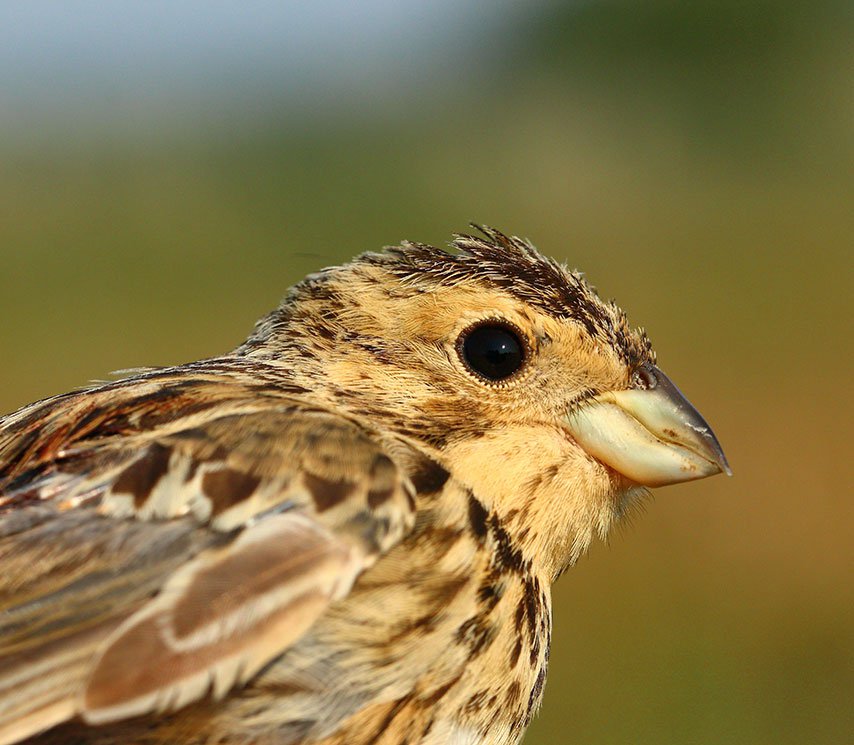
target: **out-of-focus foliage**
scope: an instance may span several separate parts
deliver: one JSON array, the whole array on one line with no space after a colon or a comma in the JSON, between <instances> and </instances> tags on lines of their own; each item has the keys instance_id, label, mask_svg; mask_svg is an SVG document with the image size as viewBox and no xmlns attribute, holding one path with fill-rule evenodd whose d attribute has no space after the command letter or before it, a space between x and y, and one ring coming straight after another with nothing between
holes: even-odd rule
<instances>
[{"instance_id":1,"label":"out-of-focus foliage","mask_svg":"<svg viewBox=\"0 0 854 745\"><path fill-rule=\"evenodd\" d=\"M378 111L338 108L302 116L278 100L253 119L163 118L155 130L111 135L108 126L65 138L60 113L52 140L0 136L0 348L3 364L0 406L4 411L119 368L176 362L221 352L237 343L295 280L314 269L403 238L441 242L472 219L529 236L545 251L576 265L650 331L662 364L715 426L736 475L663 490L644 515L568 573L556 587L555 640L545 706L526 743L843 743L854 729L854 599L850 470L852 213L851 11L844 3L602 1L551 5L515 18L504 34L482 40L475 84L428 80Z\"/></svg>"},{"instance_id":2,"label":"out-of-focus foliage","mask_svg":"<svg viewBox=\"0 0 854 745\"><path fill-rule=\"evenodd\" d=\"M621 106L634 106L640 110L627 122L634 125L639 114L671 121L689 131L695 153L716 158L738 159L743 165L769 158L781 158L784 165L808 169L818 157L826 163L839 155L835 150L846 138L850 147L850 102L843 68L850 67L850 6L826 0L810 4L789 0L698 0L694 2L662 1L605 0L583 4L565 3L538 28L535 61L559 75L568 70L605 96L618 94Z\"/></svg>"}]
</instances>

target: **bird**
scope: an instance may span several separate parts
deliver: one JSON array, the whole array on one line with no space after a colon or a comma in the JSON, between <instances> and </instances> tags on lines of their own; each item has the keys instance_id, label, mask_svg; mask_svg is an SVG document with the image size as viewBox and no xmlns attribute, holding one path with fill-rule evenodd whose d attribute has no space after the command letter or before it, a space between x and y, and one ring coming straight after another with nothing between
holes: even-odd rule
<instances>
[{"instance_id":1,"label":"bird","mask_svg":"<svg viewBox=\"0 0 854 745\"><path fill-rule=\"evenodd\" d=\"M632 328L616 303L603 300L581 274L540 253L530 241L476 224L444 248L407 241L307 276L228 354L170 367L140 369L26 406L0 420L0 743L103 745L346 745L510 745L520 742L543 697L552 628L551 586L589 547L645 501L651 488L731 472L711 427L660 369L645 330Z\"/></svg>"}]
</instances>

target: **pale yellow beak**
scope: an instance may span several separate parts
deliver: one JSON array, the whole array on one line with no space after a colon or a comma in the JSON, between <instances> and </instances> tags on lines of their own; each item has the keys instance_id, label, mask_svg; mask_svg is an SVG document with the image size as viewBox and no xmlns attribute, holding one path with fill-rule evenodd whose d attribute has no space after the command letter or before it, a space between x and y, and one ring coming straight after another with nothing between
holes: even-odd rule
<instances>
[{"instance_id":1,"label":"pale yellow beak","mask_svg":"<svg viewBox=\"0 0 854 745\"><path fill-rule=\"evenodd\" d=\"M644 370L648 387L603 393L585 402L567 415L566 422L568 430L581 447L592 456L638 484L654 487L707 477L722 472L728 475L732 473L719 443L708 424L672 382L657 367L650 365Z\"/></svg>"}]
</instances>

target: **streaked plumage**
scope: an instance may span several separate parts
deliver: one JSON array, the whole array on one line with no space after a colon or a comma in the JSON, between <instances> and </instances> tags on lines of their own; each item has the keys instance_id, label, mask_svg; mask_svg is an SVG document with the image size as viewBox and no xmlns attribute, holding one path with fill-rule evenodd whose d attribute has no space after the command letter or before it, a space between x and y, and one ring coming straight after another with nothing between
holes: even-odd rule
<instances>
[{"instance_id":1,"label":"streaked plumage","mask_svg":"<svg viewBox=\"0 0 854 745\"><path fill-rule=\"evenodd\" d=\"M41 401L0 420L0 743L155 743L323 745L464 743L502 745L519 742L540 701L546 674L551 626L550 583L653 485L696 478L727 469L710 429L655 366L647 336L630 328L618 307L601 301L586 283L518 239L484 228L481 236L457 236L454 253L408 243L308 277L229 355L170 368L141 371L128 378ZM475 329L487 327L518 341L519 369L493 380L472 367L465 344Z\"/></svg>"}]
</instances>

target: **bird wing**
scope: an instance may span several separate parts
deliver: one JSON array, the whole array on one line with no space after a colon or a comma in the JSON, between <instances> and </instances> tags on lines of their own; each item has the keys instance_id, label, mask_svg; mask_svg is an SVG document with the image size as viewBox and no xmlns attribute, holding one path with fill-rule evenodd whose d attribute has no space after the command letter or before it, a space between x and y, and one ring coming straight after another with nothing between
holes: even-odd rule
<instances>
[{"instance_id":1,"label":"bird wing","mask_svg":"<svg viewBox=\"0 0 854 745\"><path fill-rule=\"evenodd\" d=\"M118 409L138 413L140 395L130 386L121 407L105 405L91 392L52 402L38 413L0 420L0 690L0 743L11 743L77 715L94 724L182 707L207 695L222 697L292 645L334 601L346 595L359 575L410 530L415 516L412 486L372 434L350 419L291 400L236 399L203 412L159 407L163 419L140 431L109 429ZM100 426L82 425L87 418Z\"/></svg>"}]
</instances>

